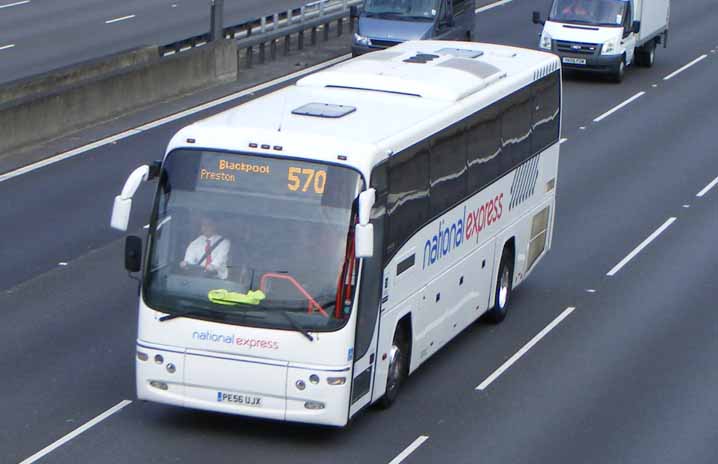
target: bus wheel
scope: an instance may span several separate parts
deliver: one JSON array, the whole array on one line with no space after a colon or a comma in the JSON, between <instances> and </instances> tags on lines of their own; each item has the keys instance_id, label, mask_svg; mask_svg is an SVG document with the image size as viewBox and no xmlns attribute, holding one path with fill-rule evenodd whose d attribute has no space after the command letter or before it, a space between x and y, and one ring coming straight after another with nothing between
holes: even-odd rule
<instances>
[{"instance_id":1,"label":"bus wheel","mask_svg":"<svg viewBox=\"0 0 718 464\"><path fill-rule=\"evenodd\" d=\"M495 294L495 305L486 315L486 319L492 323L499 323L505 319L512 291L513 275L513 254L509 248L505 248L502 254L499 269Z\"/></svg>"},{"instance_id":2,"label":"bus wheel","mask_svg":"<svg viewBox=\"0 0 718 464\"><path fill-rule=\"evenodd\" d=\"M396 331L389 355L389 364L386 388L385 395L380 399L379 403L382 408L386 409L392 406L398 396L399 390L407 375L408 367L407 357L408 351L407 344L405 340L404 332L400 326Z\"/></svg>"}]
</instances>

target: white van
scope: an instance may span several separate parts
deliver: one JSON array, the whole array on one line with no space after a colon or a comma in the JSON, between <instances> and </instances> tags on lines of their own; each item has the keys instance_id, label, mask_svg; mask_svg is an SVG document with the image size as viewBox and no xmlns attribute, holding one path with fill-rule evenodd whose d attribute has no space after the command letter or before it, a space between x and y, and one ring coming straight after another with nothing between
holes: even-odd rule
<instances>
[{"instance_id":1,"label":"white van","mask_svg":"<svg viewBox=\"0 0 718 464\"><path fill-rule=\"evenodd\" d=\"M539 12L533 12L533 23L544 25L539 42L539 48L549 50L559 55L565 69L573 69L608 74L616 82L622 81L626 67L634 63L640 66L650 67L654 64L656 46L660 44L667 45L670 10L670 0L553 0L548 19L543 21Z\"/></svg>"}]
</instances>

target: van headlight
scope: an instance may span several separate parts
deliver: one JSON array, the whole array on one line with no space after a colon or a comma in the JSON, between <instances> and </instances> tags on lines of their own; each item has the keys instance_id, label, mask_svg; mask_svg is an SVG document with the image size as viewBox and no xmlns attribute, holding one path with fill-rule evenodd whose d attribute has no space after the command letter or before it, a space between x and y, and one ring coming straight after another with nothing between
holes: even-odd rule
<instances>
[{"instance_id":1,"label":"van headlight","mask_svg":"<svg viewBox=\"0 0 718 464\"><path fill-rule=\"evenodd\" d=\"M603 43L602 48L601 55L614 55L619 53L619 49L618 44L619 39L612 39Z\"/></svg>"},{"instance_id":2,"label":"van headlight","mask_svg":"<svg viewBox=\"0 0 718 464\"><path fill-rule=\"evenodd\" d=\"M358 45L366 46L370 46L371 42L369 38L361 35L357 33L354 33L354 43Z\"/></svg>"},{"instance_id":3,"label":"van headlight","mask_svg":"<svg viewBox=\"0 0 718 464\"><path fill-rule=\"evenodd\" d=\"M552 46L552 38L547 32L543 32L540 37L539 48L547 50L551 50Z\"/></svg>"}]
</instances>

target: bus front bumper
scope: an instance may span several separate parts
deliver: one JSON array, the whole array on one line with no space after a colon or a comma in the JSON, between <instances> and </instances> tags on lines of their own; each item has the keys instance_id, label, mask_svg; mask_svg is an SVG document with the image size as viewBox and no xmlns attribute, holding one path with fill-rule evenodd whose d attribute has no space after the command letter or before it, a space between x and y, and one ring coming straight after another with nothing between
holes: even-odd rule
<instances>
[{"instance_id":1,"label":"bus front bumper","mask_svg":"<svg viewBox=\"0 0 718 464\"><path fill-rule=\"evenodd\" d=\"M242 359L236 356L220 354L209 356L205 354L160 349L139 345L136 361L136 385L138 399L197 409L270 419L338 426L346 425L348 418L351 372L349 367L338 369L327 369L293 366L287 362L267 360Z\"/></svg>"}]
</instances>

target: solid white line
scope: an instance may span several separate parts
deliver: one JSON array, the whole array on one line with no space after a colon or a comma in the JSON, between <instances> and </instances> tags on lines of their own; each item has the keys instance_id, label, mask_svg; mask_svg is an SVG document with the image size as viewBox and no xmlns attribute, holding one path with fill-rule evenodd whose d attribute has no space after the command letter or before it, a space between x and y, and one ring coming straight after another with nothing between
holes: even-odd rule
<instances>
[{"instance_id":1,"label":"solid white line","mask_svg":"<svg viewBox=\"0 0 718 464\"><path fill-rule=\"evenodd\" d=\"M113 407L63 437L52 444L21 462L20 464L30 464L35 462L76 437L122 409L133 402L129 400L124 400Z\"/></svg>"},{"instance_id":2,"label":"solid white line","mask_svg":"<svg viewBox=\"0 0 718 464\"><path fill-rule=\"evenodd\" d=\"M644 248L648 245L673 223L678 219L675 217L671 217L661 226L655 231L619 263L607 273L607 276L613 276L624 266L632 259Z\"/></svg>"},{"instance_id":3,"label":"solid white line","mask_svg":"<svg viewBox=\"0 0 718 464\"><path fill-rule=\"evenodd\" d=\"M474 389L479 390L485 390L488 386L517 361L563 320L575 310L575 307L568 307L555 319L535 336L501 366L480 384Z\"/></svg>"},{"instance_id":4,"label":"solid white line","mask_svg":"<svg viewBox=\"0 0 718 464\"><path fill-rule=\"evenodd\" d=\"M10 45L0 46L0 51L3 50L15 47L15 44L8 44Z\"/></svg>"},{"instance_id":5,"label":"solid white line","mask_svg":"<svg viewBox=\"0 0 718 464\"><path fill-rule=\"evenodd\" d=\"M631 97L622 103L616 106L593 120L593 122L599 122L612 114L617 111L621 109L642 96L646 93L642 91Z\"/></svg>"},{"instance_id":6,"label":"solid white line","mask_svg":"<svg viewBox=\"0 0 718 464\"><path fill-rule=\"evenodd\" d=\"M2 9L17 6L26 4L30 3L30 0L22 0L24 1L19 1L14 3L2 5L0 5L0 9Z\"/></svg>"},{"instance_id":7,"label":"solid white line","mask_svg":"<svg viewBox=\"0 0 718 464\"><path fill-rule=\"evenodd\" d=\"M708 55L704 54L691 62L663 78L664 82L672 78L678 74L682 72L706 58L707 58Z\"/></svg>"},{"instance_id":8,"label":"solid white line","mask_svg":"<svg viewBox=\"0 0 718 464\"><path fill-rule=\"evenodd\" d=\"M264 90L302 76L330 66L350 58L352 54L347 54L342 56L267 82L206 103L171 115L120 133L54 156L0 175L0 183L16 177L81 154L86 152L132 136L211 108Z\"/></svg>"},{"instance_id":9,"label":"solid white line","mask_svg":"<svg viewBox=\"0 0 718 464\"><path fill-rule=\"evenodd\" d=\"M137 15L134 14L130 15L122 17L109 20L105 21L105 24L109 24L126 20L131 19L137 17L135 16Z\"/></svg>"},{"instance_id":10,"label":"solid white line","mask_svg":"<svg viewBox=\"0 0 718 464\"><path fill-rule=\"evenodd\" d=\"M474 13L480 13L494 8L502 5L510 3L512 0L501 0L496 2L476 9Z\"/></svg>"},{"instance_id":11,"label":"solid white line","mask_svg":"<svg viewBox=\"0 0 718 464\"><path fill-rule=\"evenodd\" d=\"M702 197L709 191L718 184L718 177L716 177L716 178L700 191L696 196L697 197Z\"/></svg>"},{"instance_id":12,"label":"solid white line","mask_svg":"<svg viewBox=\"0 0 718 464\"><path fill-rule=\"evenodd\" d=\"M420 436L402 452L392 460L389 464L399 464L405 459L428 439L430 437L422 435Z\"/></svg>"}]
</instances>

